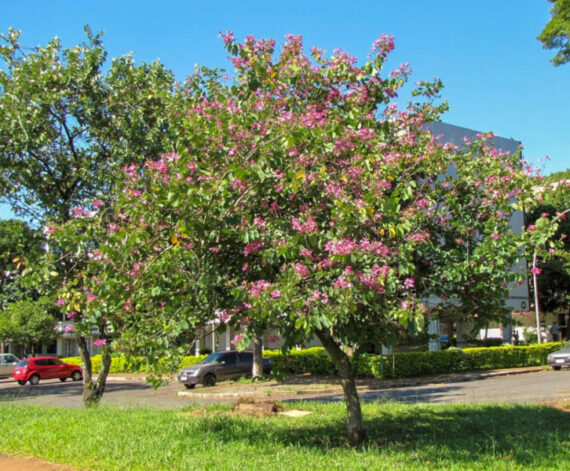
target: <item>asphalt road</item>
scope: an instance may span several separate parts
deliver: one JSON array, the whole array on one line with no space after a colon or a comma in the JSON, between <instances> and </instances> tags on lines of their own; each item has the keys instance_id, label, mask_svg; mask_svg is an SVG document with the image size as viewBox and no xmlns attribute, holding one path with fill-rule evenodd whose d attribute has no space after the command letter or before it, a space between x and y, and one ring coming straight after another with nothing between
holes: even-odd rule
<instances>
[{"instance_id":1,"label":"asphalt road","mask_svg":"<svg viewBox=\"0 0 570 471\"><path fill-rule=\"evenodd\" d=\"M379 400L412 403L464 403L487 402L512 402L516 403L539 402L570 398L570 369L557 372L548 371L490 378L466 382L448 383L434 383L417 386L360 391L360 398L365 401ZM208 397L179 397L177 392L184 391L183 387L175 382L156 390L143 381L122 381L112 380L107 383L107 387L101 405L124 407L150 406L154 407L179 408L195 403L234 402L237 398L216 396ZM70 382L62 383L58 380L45 380L35 386L28 385L20 386L12 380L0 378L0 402L9 402L30 403L73 408L82 407L82 384ZM329 401L342 400L342 394L324 392L320 394L303 395L302 400L320 400ZM203 393L209 390L198 387L195 392ZM288 400L296 398L294 394Z\"/></svg>"}]
</instances>

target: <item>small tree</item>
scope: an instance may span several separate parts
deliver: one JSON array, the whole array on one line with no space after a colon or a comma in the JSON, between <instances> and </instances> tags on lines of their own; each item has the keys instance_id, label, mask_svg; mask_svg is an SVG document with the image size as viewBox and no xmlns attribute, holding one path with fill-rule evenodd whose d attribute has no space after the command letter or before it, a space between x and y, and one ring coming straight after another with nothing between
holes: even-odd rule
<instances>
[{"instance_id":1,"label":"small tree","mask_svg":"<svg viewBox=\"0 0 570 471\"><path fill-rule=\"evenodd\" d=\"M391 36L383 35L374 43L372 59L361 67L346 53L336 50L330 58L314 47L306 57L299 36L288 36L279 55L274 59L274 41L249 37L238 45L230 32L223 37L237 75L228 86L214 73L199 70L187 83L186 120L179 153L166 155L139 168L128 168L120 200L98 250L105 274L88 285L99 301L88 306L91 313L112 304L114 313L122 305L121 323L140 327L152 339L129 337L130 344L158 352L156 334L166 346L169 328L176 332L221 308L221 319L245 330L233 342L244 344L266 326L278 328L288 348L317 335L337 366L347 405L349 442L356 446L366 435L354 379L353 357L367 345L391 343L407 327L421 328L429 308L424 301L434 293L452 305L467 300L473 308L483 293L494 317L507 288L508 268L520 255L522 236L510 233L508 221L528 184L518 157L496 152L483 137L463 150L440 144L424 127L446 107L434 105L441 83L421 83L413 93L414 101L402 112L391 102L410 72L406 64L384 76L384 61L394 46ZM465 308L462 315L481 315Z\"/></svg>"},{"instance_id":2,"label":"small tree","mask_svg":"<svg viewBox=\"0 0 570 471\"><path fill-rule=\"evenodd\" d=\"M1 35L0 61L0 135L0 199L10 204L16 212L45 225L46 235L52 236L56 226L86 214L86 207L93 203L95 208L107 205L114 199L115 176L123 166L153 158L174 147L175 138L170 126L176 116L168 111L177 90L172 73L159 63L136 65L131 55L118 58L106 67L107 54L103 46L101 33L95 34L86 26L86 42L66 50L58 38L41 47L26 51L19 42L20 32L10 29L6 35ZM69 233L60 241L50 236L46 263L41 266L30 266L27 271L39 292L45 294L55 282L66 285L72 284L78 292L82 292L85 278L82 271L88 264L86 257L98 244L97 239L87 239L93 232L83 233L80 227L74 237ZM110 332L107 323L99 319L88 327L77 324L76 331L86 379L84 393L85 403L96 404L103 393L110 362ZM102 348L103 366L96 384L91 381L91 366L87 342L92 327L100 328L99 344ZM69 300L59 299L60 307Z\"/></svg>"}]
</instances>

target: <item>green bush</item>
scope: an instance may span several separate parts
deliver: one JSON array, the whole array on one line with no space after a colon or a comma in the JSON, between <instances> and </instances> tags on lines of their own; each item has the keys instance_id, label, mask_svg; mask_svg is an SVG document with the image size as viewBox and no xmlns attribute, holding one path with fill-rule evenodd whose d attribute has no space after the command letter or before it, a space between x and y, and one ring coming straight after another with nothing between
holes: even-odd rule
<instances>
[{"instance_id":1,"label":"green bush","mask_svg":"<svg viewBox=\"0 0 570 471\"><path fill-rule=\"evenodd\" d=\"M526 346L513 346L481 348L452 349L443 351L398 353L387 355L375 355L361 354L354 359L355 373L356 377L391 378L401 378L465 372L483 370L545 365L548 354L560 348L564 342L552 342L546 344ZM263 355L272 361L272 374L278 377L308 373L320 375L337 375L337 370L330 357L322 347L314 347L308 349L291 351L284 355L281 351L264 351ZM142 359L132 359L128 363L123 356L115 355L112 359L110 373L149 373L148 364ZM187 356L174 362L164 361L164 372L172 372L196 364L207 355L200 356ZM91 357L94 373L98 373L101 366L101 355ZM81 365L80 357L71 357L62 359L67 363Z\"/></svg>"},{"instance_id":2,"label":"green bush","mask_svg":"<svg viewBox=\"0 0 570 471\"><path fill-rule=\"evenodd\" d=\"M124 356L116 355L112 357L110 373L149 373L150 371L148 365L143 358L133 358L128 363ZM164 373L173 372L176 370L191 366L197 363L206 357L206 355L202 355L200 356L186 356L174 364L174 370L170 367L166 361L162 362L164 367ZM99 373L101 366L101 355L95 355L91 357L93 373ZM62 361L71 364L81 366L81 358L78 356L72 357L62 358Z\"/></svg>"}]
</instances>

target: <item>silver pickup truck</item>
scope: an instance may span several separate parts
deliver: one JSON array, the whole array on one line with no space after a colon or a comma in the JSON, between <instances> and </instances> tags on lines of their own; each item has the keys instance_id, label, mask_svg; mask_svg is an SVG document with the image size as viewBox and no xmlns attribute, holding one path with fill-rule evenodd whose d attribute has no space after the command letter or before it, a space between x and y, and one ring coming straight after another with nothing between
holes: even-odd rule
<instances>
[{"instance_id":1,"label":"silver pickup truck","mask_svg":"<svg viewBox=\"0 0 570 471\"><path fill-rule=\"evenodd\" d=\"M188 389L192 389L198 384L205 386L214 386L216 382L222 380L235 379L246 376L251 376L253 363L253 352L224 351L211 354L195 365L185 368L178 373L178 381L183 384ZM271 369L271 364L269 359L263 358L263 373L268 374Z\"/></svg>"}]
</instances>

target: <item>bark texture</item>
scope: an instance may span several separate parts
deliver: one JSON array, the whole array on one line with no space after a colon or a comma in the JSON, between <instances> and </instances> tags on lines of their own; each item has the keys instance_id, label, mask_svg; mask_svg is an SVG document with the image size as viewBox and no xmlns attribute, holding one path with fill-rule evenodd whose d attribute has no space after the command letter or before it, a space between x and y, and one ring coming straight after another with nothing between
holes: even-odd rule
<instances>
[{"instance_id":1,"label":"bark texture","mask_svg":"<svg viewBox=\"0 0 570 471\"><path fill-rule=\"evenodd\" d=\"M252 373L252 378L255 379L261 378L263 375L263 360L262 351L263 343L261 335L256 335L253 339L253 354L254 356L253 360Z\"/></svg>"},{"instance_id":2,"label":"bark texture","mask_svg":"<svg viewBox=\"0 0 570 471\"><path fill-rule=\"evenodd\" d=\"M343 389L344 397L347 409L347 440L349 445L355 447L361 445L366 439L366 432L363 425L361 406L354 378L353 370L350 358L342 349L340 345L327 330L322 330L317 332L317 336L337 367L339 372L339 378Z\"/></svg>"},{"instance_id":3,"label":"bark texture","mask_svg":"<svg viewBox=\"0 0 570 471\"><path fill-rule=\"evenodd\" d=\"M83 366L83 403L85 407L93 407L98 405L105 391L106 381L111 365L111 354L109 347L103 347L101 351L102 362L100 371L95 382L93 379L93 371L92 364L87 344L87 340L83 337L79 335L78 340L80 354Z\"/></svg>"}]
</instances>

